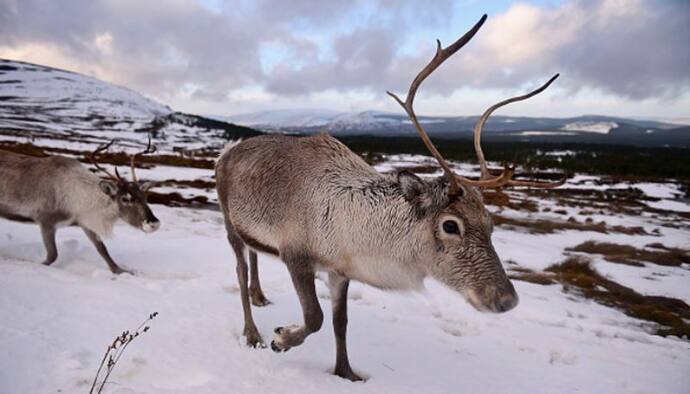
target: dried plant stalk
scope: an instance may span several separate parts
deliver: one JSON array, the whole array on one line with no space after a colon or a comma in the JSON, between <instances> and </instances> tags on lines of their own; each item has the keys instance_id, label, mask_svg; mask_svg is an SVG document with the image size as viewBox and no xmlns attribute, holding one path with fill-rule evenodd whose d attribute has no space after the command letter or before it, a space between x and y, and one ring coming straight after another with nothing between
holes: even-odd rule
<instances>
[{"instance_id":1,"label":"dried plant stalk","mask_svg":"<svg viewBox=\"0 0 690 394\"><path fill-rule=\"evenodd\" d=\"M94 378L89 394L97 393L101 393L112 372L128 346L137 338L142 334L148 332L151 327L147 324L151 321L158 315L158 312L154 312L145 320L132 332L126 331L114 338L113 342L108 346ZM102 373L106 374L99 380Z\"/></svg>"}]
</instances>

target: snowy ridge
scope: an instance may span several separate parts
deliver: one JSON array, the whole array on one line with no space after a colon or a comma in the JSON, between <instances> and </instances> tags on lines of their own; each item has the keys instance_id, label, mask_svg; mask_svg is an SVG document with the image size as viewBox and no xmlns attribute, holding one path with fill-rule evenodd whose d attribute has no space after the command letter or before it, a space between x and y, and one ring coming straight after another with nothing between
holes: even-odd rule
<instances>
[{"instance_id":1,"label":"snowy ridge","mask_svg":"<svg viewBox=\"0 0 690 394\"><path fill-rule=\"evenodd\" d=\"M94 78L74 73L31 64L0 59L0 91L2 95L0 110L0 127L15 129L48 129L52 131L67 132L75 130L92 131L129 131L142 128L149 124L154 118L169 115L174 112L169 107L153 101L130 89L106 83Z\"/></svg>"},{"instance_id":2,"label":"snowy ridge","mask_svg":"<svg viewBox=\"0 0 690 394\"><path fill-rule=\"evenodd\" d=\"M672 131L679 126L658 121L622 118L594 115L586 115L570 118L553 118L509 116L493 115L485 126L485 135L490 138L506 141L541 141L593 143L608 143L628 145L686 145L686 139L681 131ZM324 110L308 110L293 109L287 110L264 111L216 118L239 124L255 127L268 132L311 134L327 131L334 135L416 136L416 132L411 122L403 112L362 111L356 112L343 112ZM419 114L418 120L423 123L428 134L450 138L469 138L479 116L431 116Z\"/></svg>"},{"instance_id":3,"label":"snowy ridge","mask_svg":"<svg viewBox=\"0 0 690 394\"><path fill-rule=\"evenodd\" d=\"M345 112L326 110L284 110L266 111L230 116L214 116L214 118L248 126L251 126L270 131L289 130L289 131L309 129L318 129L330 132L334 134L363 130L374 130L394 127L398 127L406 122L410 123L398 115L377 111Z\"/></svg>"},{"instance_id":4,"label":"snowy ridge","mask_svg":"<svg viewBox=\"0 0 690 394\"><path fill-rule=\"evenodd\" d=\"M37 138L59 138L58 145L75 149L85 143L90 146L115 138L124 142L124 146L137 147L146 141L146 136L151 133L160 151L199 149L211 146L222 146L226 140L257 135L257 131L239 127L223 122L173 111L170 107L157 102L129 89L76 73L28 63L0 59L0 130L4 139L27 143Z\"/></svg>"},{"instance_id":5,"label":"snowy ridge","mask_svg":"<svg viewBox=\"0 0 690 394\"><path fill-rule=\"evenodd\" d=\"M333 118L345 114L339 111L323 110L285 110L265 111L243 114L232 116L210 116L217 119L249 126L256 126L273 128L288 127L319 127L328 124Z\"/></svg>"}]
</instances>

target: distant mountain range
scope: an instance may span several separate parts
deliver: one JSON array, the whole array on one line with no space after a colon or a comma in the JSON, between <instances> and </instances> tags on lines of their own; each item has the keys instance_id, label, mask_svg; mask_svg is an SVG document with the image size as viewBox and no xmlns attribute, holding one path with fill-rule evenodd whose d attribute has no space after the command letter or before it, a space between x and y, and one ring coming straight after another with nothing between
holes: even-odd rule
<instances>
[{"instance_id":1,"label":"distant mountain range","mask_svg":"<svg viewBox=\"0 0 690 394\"><path fill-rule=\"evenodd\" d=\"M507 141L601 143L653 146L669 145L690 147L690 126L686 126L650 120L641 120L595 115L586 115L570 118L542 118L507 116L492 116L485 127L485 135L488 140ZM374 111L353 112L349 113L344 112L311 110L283 110L258 112L224 117L212 116L212 117L270 132L297 133L311 134L326 131L334 135L345 136L367 135L388 136L416 136L416 131L406 115ZM441 116L419 116L420 121L430 135L442 138L471 138L478 116L445 117Z\"/></svg>"},{"instance_id":2,"label":"distant mountain range","mask_svg":"<svg viewBox=\"0 0 690 394\"><path fill-rule=\"evenodd\" d=\"M76 73L23 62L0 59L0 134L10 138L51 138L66 141L99 143L116 137L126 145L128 141L135 145L146 139L144 134L151 132L159 148L170 150L179 149L198 149L214 145L221 145L228 139L245 138L261 134L256 130L205 117L175 111L132 90Z\"/></svg>"},{"instance_id":3,"label":"distant mountain range","mask_svg":"<svg viewBox=\"0 0 690 394\"><path fill-rule=\"evenodd\" d=\"M192 151L210 147L219 148L229 139L246 138L268 132L299 134L312 134L325 131L337 136L347 137L372 135L380 137L403 137L417 136L413 126L404 114L372 111L356 112L342 112L323 110L299 110L269 111L231 116L202 116L178 112L135 91L80 74L25 62L0 59L0 135L5 140L24 141L28 138L42 138L73 143L99 143L114 138L121 140L124 146L140 146L147 133L154 135L158 148L169 151L183 150ZM630 119L602 116L583 116L571 118L537 118L506 116L494 116L487 123L484 141L626 144L625 145L690 147L690 127L655 121ZM433 137L451 139L469 139L477 116L459 117L419 116L420 120Z\"/></svg>"}]
</instances>

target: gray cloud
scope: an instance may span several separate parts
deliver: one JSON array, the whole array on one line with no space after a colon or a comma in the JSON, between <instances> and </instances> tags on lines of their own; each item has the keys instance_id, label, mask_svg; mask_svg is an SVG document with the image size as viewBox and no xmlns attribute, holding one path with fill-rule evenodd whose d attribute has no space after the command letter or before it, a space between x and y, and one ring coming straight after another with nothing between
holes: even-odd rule
<instances>
[{"instance_id":1,"label":"gray cloud","mask_svg":"<svg viewBox=\"0 0 690 394\"><path fill-rule=\"evenodd\" d=\"M184 96L206 100L225 101L229 93L250 86L261 86L270 93L283 97L330 91L368 90L382 94L387 88L403 92L414 75L433 55L434 37L429 37L429 49L412 56L401 50L406 44L419 42L437 26L447 27L452 19L453 1L445 0L420 7L417 1L380 0L375 2L337 0L326 2L305 0L287 1L270 0L226 3L218 13L194 1L74 0L70 1L0 0L0 53L37 45L50 50L57 62L73 64L77 71L94 74L161 98ZM511 89L548 78L554 71L564 74L557 86L573 91L587 87L630 99L661 98L671 99L690 90L690 57L687 41L690 37L690 4L684 1L655 2L640 0L574 1L550 9L520 4L490 19L474 40L425 84L424 91L448 94L462 87ZM272 43L287 48L289 55L267 69L262 65L261 48ZM458 36L470 26L459 26Z\"/></svg>"},{"instance_id":2,"label":"gray cloud","mask_svg":"<svg viewBox=\"0 0 690 394\"><path fill-rule=\"evenodd\" d=\"M646 3L641 12L637 14L610 18L606 25L598 25L592 20L582 26L583 38L554 52L552 60L555 65L562 68L575 81L599 88L607 92L633 99L642 99L650 97L668 98L677 96L690 86L690 4L686 1L670 2Z\"/></svg>"}]
</instances>

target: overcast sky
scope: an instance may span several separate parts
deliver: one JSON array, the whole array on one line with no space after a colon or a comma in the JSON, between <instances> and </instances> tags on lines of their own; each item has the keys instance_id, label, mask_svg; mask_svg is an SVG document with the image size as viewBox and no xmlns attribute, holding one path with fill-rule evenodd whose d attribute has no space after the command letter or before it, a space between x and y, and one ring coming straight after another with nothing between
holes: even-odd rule
<instances>
[{"instance_id":1,"label":"overcast sky","mask_svg":"<svg viewBox=\"0 0 690 394\"><path fill-rule=\"evenodd\" d=\"M501 110L501 114L537 116L570 116L587 114L690 119L690 0L514 1L322 0L239 0L0 0L0 58L28 61L78 72L132 88L179 110L196 113L226 115L263 110L301 108L402 111L384 91L391 90L404 95L412 79L434 54L436 37L446 46L463 34L486 12L490 18L473 40L428 79L417 94L417 114L442 115L475 115L498 100L533 89L558 71L562 75L545 94Z\"/></svg>"}]
</instances>

